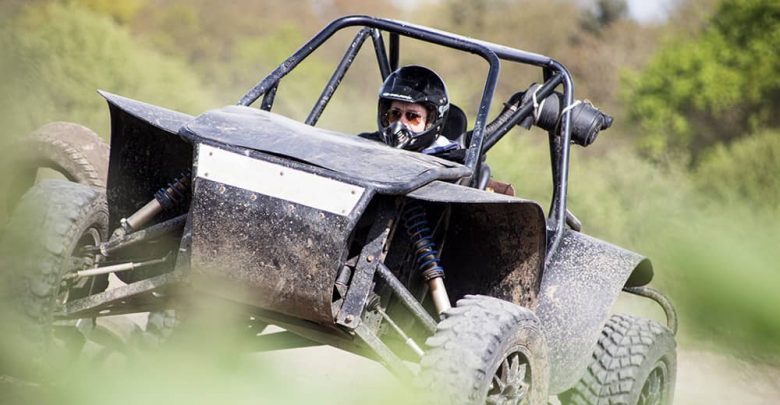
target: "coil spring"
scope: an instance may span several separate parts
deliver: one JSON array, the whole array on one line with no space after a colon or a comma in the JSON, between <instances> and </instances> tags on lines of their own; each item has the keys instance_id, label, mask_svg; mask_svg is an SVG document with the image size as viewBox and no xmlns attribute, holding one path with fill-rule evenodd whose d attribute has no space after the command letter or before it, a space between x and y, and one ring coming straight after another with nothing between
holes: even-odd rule
<instances>
[{"instance_id":1,"label":"coil spring","mask_svg":"<svg viewBox=\"0 0 780 405\"><path fill-rule=\"evenodd\" d=\"M426 281L439 277L444 277L444 269L439 265L438 253L435 249L435 244L432 238L432 232L429 226L425 211L421 205L416 203L409 203L403 213L404 224L413 245L415 260L415 267L420 272Z\"/></svg>"},{"instance_id":2,"label":"coil spring","mask_svg":"<svg viewBox=\"0 0 780 405\"><path fill-rule=\"evenodd\" d=\"M191 179L191 170L187 170L172 182L168 184L166 188L161 188L155 193L155 197L165 210L170 210L180 203L185 199L190 187Z\"/></svg>"}]
</instances>

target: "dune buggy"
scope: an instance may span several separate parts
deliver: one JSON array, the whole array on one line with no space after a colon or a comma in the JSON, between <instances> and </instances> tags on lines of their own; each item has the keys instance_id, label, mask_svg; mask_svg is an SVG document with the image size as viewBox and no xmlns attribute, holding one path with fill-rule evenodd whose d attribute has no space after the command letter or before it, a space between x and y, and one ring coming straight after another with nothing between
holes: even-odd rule
<instances>
[{"instance_id":1,"label":"dune buggy","mask_svg":"<svg viewBox=\"0 0 780 405\"><path fill-rule=\"evenodd\" d=\"M96 318L126 313L186 309L182 302L208 296L234 304L242 319L279 326L285 331L255 336L265 350L317 344L330 345L375 359L444 403L544 403L554 394L564 403L664 404L672 400L676 370L674 309L663 294L646 286L652 279L652 265L645 257L581 233L579 221L566 208L570 146L591 144L600 130L610 127L611 118L588 103L574 101L572 77L560 62L545 56L406 23L363 16L348 16L333 21L255 86L237 104L213 110L196 117L104 92L111 112L111 144L105 192L96 183L51 181L36 184L20 201L4 233L3 258L15 269L12 284L29 340L46 353L53 351L63 329L88 334ZM488 72L473 128L458 107L451 108L444 135L464 141L464 163L458 163L315 127L360 48L370 39L382 78L398 67L401 38L475 54L487 61ZM511 188L492 179L485 154L517 125L548 130L554 191L547 216L538 203L513 196ZM288 73L338 31L352 27L358 31L304 123L271 112L277 88ZM513 95L491 121L490 111L501 63L527 64L541 69L545 80ZM651 298L666 310L668 327L647 319L609 313L621 290ZM106 290L108 274L114 274L127 284Z\"/></svg>"}]
</instances>

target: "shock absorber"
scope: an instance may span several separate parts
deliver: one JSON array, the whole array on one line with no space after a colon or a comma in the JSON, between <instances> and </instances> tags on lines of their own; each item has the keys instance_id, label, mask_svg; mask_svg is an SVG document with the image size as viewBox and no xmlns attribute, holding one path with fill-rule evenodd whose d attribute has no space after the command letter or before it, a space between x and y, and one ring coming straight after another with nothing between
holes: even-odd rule
<instances>
[{"instance_id":1,"label":"shock absorber","mask_svg":"<svg viewBox=\"0 0 780 405\"><path fill-rule=\"evenodd\" d=\"M428 284L436 311L440 314L451 307L447 292L443 282L444 271L439 262L438 255L424 208L418 202L409 202L406 207L403 214L404 222L407 232L412 242L414 253L414 265Z\"/></svg>"},{"instance_id":2,"label":"shock absorber","mask_svg":"<svg viewBox=\"0 0 780 405\"><path fill-rule=\"evenodd\" d=\"M127 218L120 220L122 227L126 233L133 232L140 229L162 211L172 209L181 203L185 198L190 189L191 179L191 171L187 170L172 182L167 185L167 187L161 188L154 194L154 198L140 209Z\"/></svg>"}]
</instances>

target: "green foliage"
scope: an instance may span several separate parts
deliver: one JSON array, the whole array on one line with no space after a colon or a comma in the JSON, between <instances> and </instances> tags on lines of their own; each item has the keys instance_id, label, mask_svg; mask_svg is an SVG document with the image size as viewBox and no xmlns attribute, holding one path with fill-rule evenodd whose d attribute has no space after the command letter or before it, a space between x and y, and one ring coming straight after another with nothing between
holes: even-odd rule
<instances>
[{"instance_id":1,"label":"green foliage","mask_svg":"<svg viewBox=\"0 0 780 405\"><path fill-rule=\"evenodd\" d=\"M780 3L773 0L726 0L720 6L701 35L692 39L672 38L653 59L642 73L629 79L631 114L643 130L641 145L650 156L658 158L667 153L690 153L695 159L706 149L720 142L729 142L761 127L776 127L779 123L776 113L780 107L780 57L777 52L780 47Z\"/></svg>"},{"instance_id":2,"label":"green foliage","mask_svg":"<svg viewBox=\"0 0 780 405\"><path fill-rule=\"evenodd\" d=\"M127 31L119 27L110 19L93 13L73 4L65 5L55 3L26 7L18 14L6 18L0 29L0 46L4 51L4 57L0 61L0 73L6 79L0 83L0 119L4 124L2 138L22 136L45 123L57 120L74 121L92 128L105 137L108 132L108 112L105 102L94 90L101 89L187 112L194 113L212 104L210 95L203 91L199 81L183 64L137 44Z\"/></svg>"},{"instance_id":3,"label":"green foliage","mask_svg":"<svg viewBox=\"0 0 780 405\"><path fill-rule=\"evenodd\" d=\"M617 147L606 151L599 155L592 155L580 148L573 146L570 173L568 208L583 221L583 231L626 247L633 248L644 252L658 245L658 225L662 224L669 232L682 225L676 214L680 207L687 205L694 194L690 180L681 168L669 167L663 170L638 156L631 148ZM550 162L546 136L521 131L514 137L508 136L491 151L488 162L491 166L497 179L513 183L519 196L535 200L547 209L552 195Z\"/></svg>"},{"instance_id":4,"label":"green foliage","mask_svg":"<svg viewBox=\"0 0 780 405\"><path fill-rule=\"evenodd\" d=\"M148 0L124 0L120 1L110 0L66 0L84 7L97 13L107 15L111 17L120 24L125 24L131 21L142 8L144 7Z\"/></svg>"},{"instance_id":5,"label":"green foliage","mask_svg":"<svg viewBox=\"0 0 780 405\"><path fill-rule=\"evenodd\" d=\"M774 130L760 133L735 142L728 146L718 145L704 157L694 176L702 193L707 196L716 199L721 203L747 202L764 210L775 210L780 213L780 144L780 131Z\"/></svg>"},{"instance_id":6,"label":"green foliage","mask_svg":"<svg viewBox=\"0 0 780 405\"><path fill-rule=\"evenodd\" d=\"M698 346L714 341L734 352L756 358L763 362L780 362L780 324L776 315L780 300L775 288L780 284L780 275L777 271L777 264L780 260L777 242L780 238L780 217L767 213L760 213L742 204L713 206L695 211L691 209L680 211L689 225L668 237L662 248L664 254L662 261L655 261L656 268L674 275L673 283L667 283L682 315L682 326L685 339Z\"/></svg>"},{"instance_id":7,"label":"green foliage","mask_svg":"<svg viewBox=\"0 0 780 405\"><path fill-rule=\"evenodd\" d=\"M568 206L583 223L583 232L641 253L651 259L655 270L653 285L669 293L678 307L683 340L691 346L700 347L713 342L741 355L762 356L763 361L780 361L780 325L776 313L780 300L774 290L780 281L776 266L780 259L777 243L780 238L780 217L776 208L757 211L754 203L743 198L724 198L740 193L740 180L757 187L747 189L744 193L762 193L768 200L776 197L780 187L777 183L779 142L776 132L768 132L715 152L701 166L700 180L677 163L662 169L625 147L617 147L599 154L573 147ZM521 130L516 136L503 140L491 152L488 161L497 179L512 182L521 197L534 199L547 208L551 197L549 160L545 139Z\"/></svg>"}]
</instances>

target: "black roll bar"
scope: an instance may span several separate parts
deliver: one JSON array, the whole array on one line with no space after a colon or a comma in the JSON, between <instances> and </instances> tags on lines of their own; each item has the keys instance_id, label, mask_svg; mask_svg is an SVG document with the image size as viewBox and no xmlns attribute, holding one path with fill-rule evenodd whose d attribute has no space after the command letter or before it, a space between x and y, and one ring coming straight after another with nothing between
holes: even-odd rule
<instances>
[{"instance_id":1,"label":"black roll bar","mask_svg":"<svg viewBox=\"0 0 780 405\"><path fill-rule=\"evenodd\" d=\"M546 56L400 21L358 15L343 17L335 20L325 27L243 96L237 104L248 106L264 95L262 108L270 110L279 81L335 33L344 28L358 26L364 27L353 40L352 45L345 55L309 116L307 123L315 123L367 36L371 35L382 78L398 67L400 46L399 36L404 36L475 54L486 60L489 66L485 85L464 164L474 173L480 173L481 156L515 125L507 123L499 128L486 139L485 129L492 99L496 88L500 71L500 60L533 65L545 69L545 82L537 96L542 99L551 93L556 86L563 85L563 105L565 109L558 133L551 132L549 136L553 177L553 196L547 220L548 240L548 252L556 248L562 234L566 216L566 204L571 136L571 113L569 107L573 102L573 81L569 72L562 64ZM523 106L511 119L515 124L530 114L533 107ZM388 31L390 40L389 55L387 55L380 31ZM475 187L478 176L472 175L469 185Z\"/></svg>"}]
</instances>

